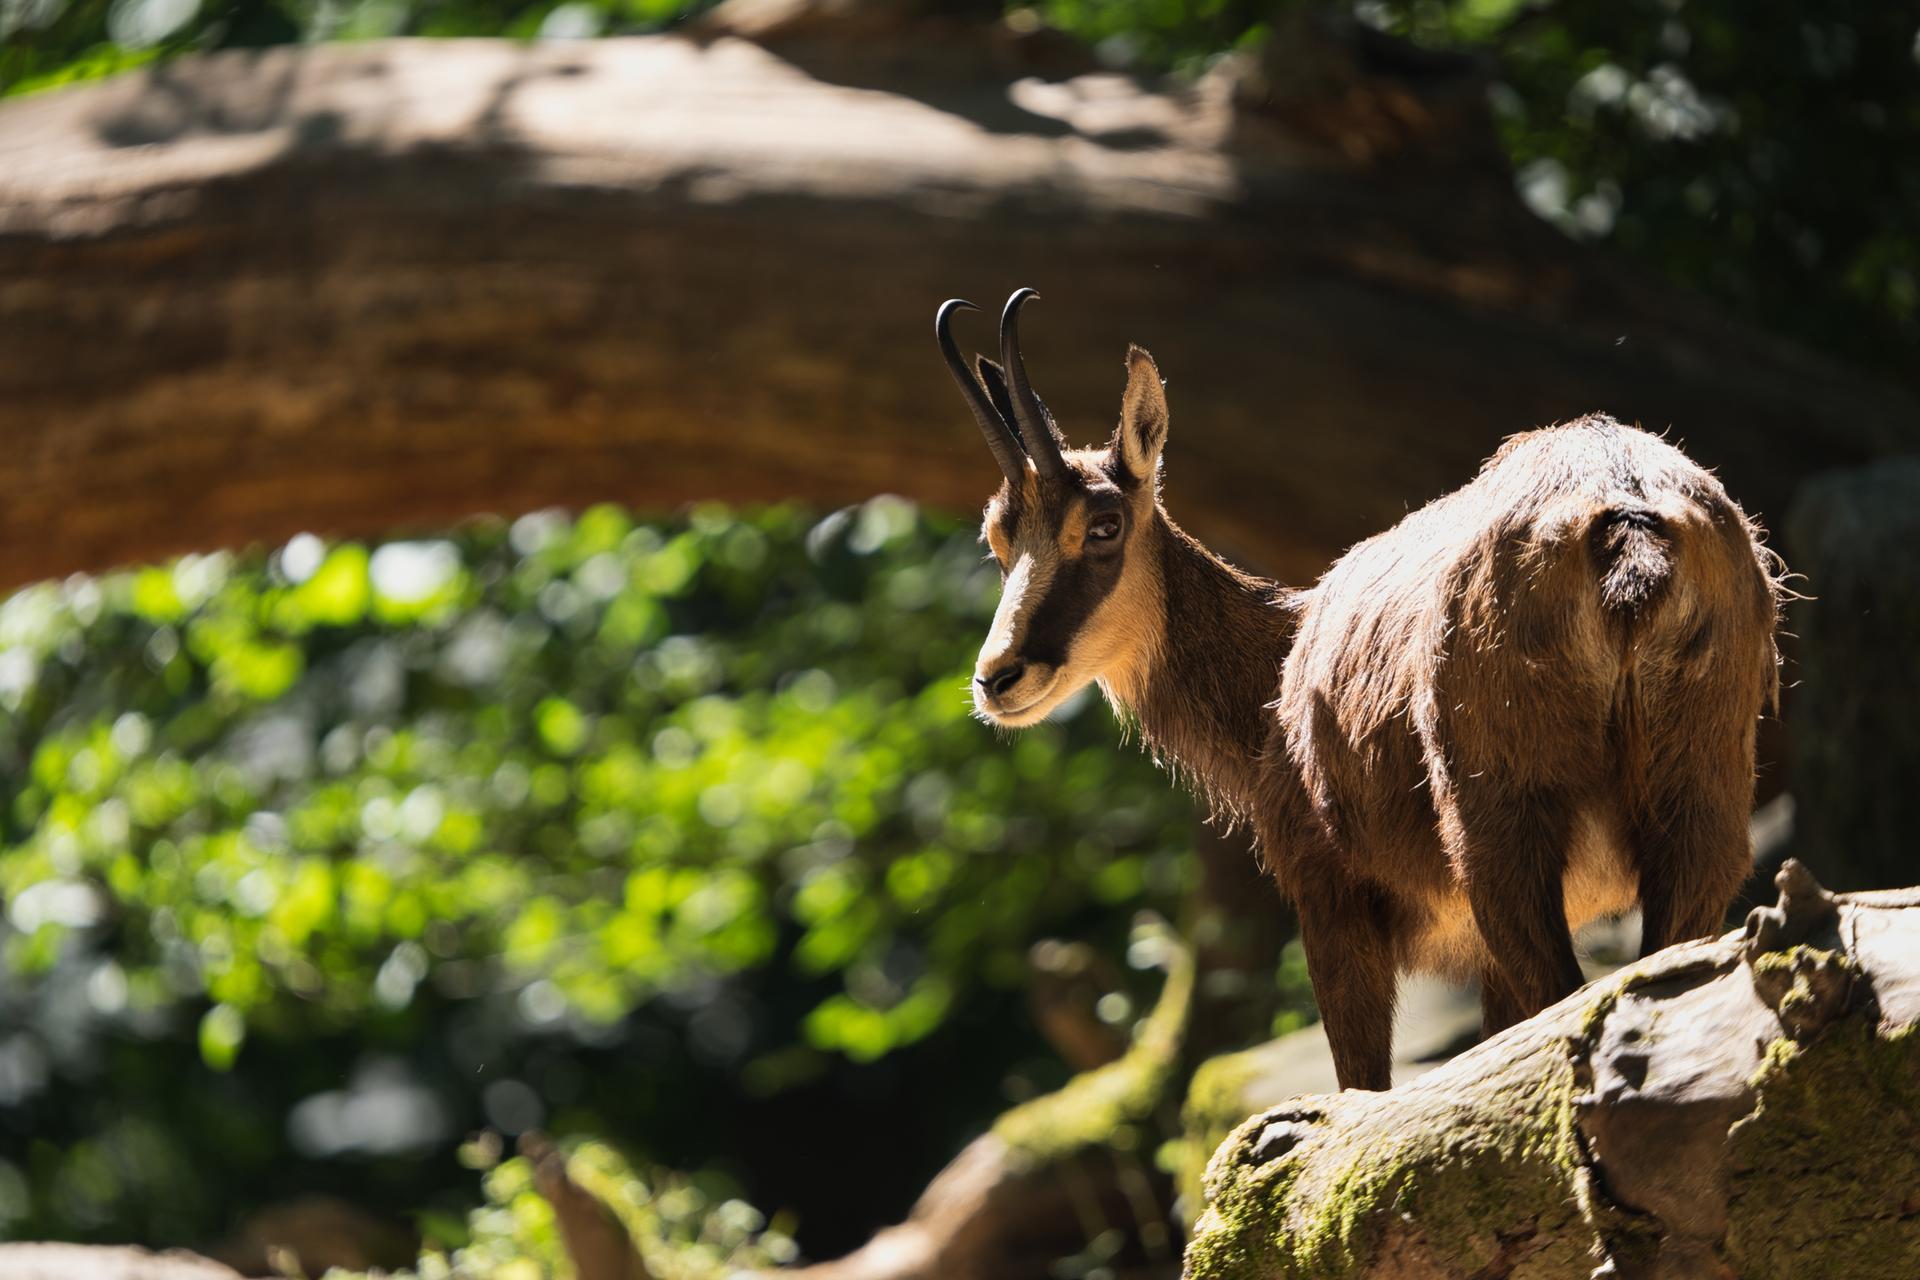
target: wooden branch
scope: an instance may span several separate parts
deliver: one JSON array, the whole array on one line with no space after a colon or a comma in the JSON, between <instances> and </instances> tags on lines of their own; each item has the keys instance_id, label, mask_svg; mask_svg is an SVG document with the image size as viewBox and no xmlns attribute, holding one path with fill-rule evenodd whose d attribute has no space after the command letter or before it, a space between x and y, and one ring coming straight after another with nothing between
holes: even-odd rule
<instances>
[{"instance_id":1,"label":"wooden branch","mask_svg":"<svg viewBox=\"0 0 1920 1280\"><path fill-rule=\"evenodd\" d=\"M1124 1029L1110 1024L1099 1017L1098 1004L1105 995L1119 990L1119 974L1091 944L1043 938L1028 950L1028 1007L1039 1032L1058 1056L1077 1073L1095 1069L1122 1057L1127 1047Z\"/></svg>"},{"instance_id":2,"label":"wooden branch","mask_svg":"<svg viewBox=\"0 0 1920 1280\"><path fill-rule=\"evenodd\" d=\"M544 1133L530 1132L519 1138L518 1151L531 1163L536 1191L552 1206L564 1248L574 1266L575 1280L652 1280L633 1240L608 1206L572 1178L566 1156Z\"/></svg>"},{"instance_id":3,"label":"wooden branch","mask_svg":"<svg viewBox=\"0 0 1920 1280\"><path fill-rule=\"evenodd\" d=\"M1155 1007L1137 1026L1133 1043L1121 1058L1077 1076L1060 1090L1009 1110L932 1180L902 1224L884 1229L846 1257L779 1274L798 1280L1002 1280L1049 1275L1061 1259L1104 1250L1095 1262L1173 1271L1179 1246L1169 1226L1170 1180L1155 1166L1154 1149L1177 1122L1177 1101L1187 1078L1188 1037L1196 1001L1196 968L1192 954L1169 933L1161 936L1170 969Z\"/></svg>"},{"instance_id":4,"label":"wooden branch","mask_svg":"<svg viewBox=\"0 0 1920 1280\"><path fill-rule=\"evenodd\" d=\"M56 1243L0 1243L0 1280L240 1280L240 1273L208 1258L178 1250L157 1253L141 1248L122 1246L96 1246Z\"/></svg>"},{"instance_id":5,"label":"wooden branch","mask_svg":"<svg viewBox=\"0 0 1920 1280\"><path fill-rule=\"evenodd\" d=\"M1047 296L1029 327L1030 354L1050 403L1083 441L1111 429L1126 341L1150 344L1172 379L1171 505L1201 535L1296 582L1316 574L1335 551L1464 479L1504 433L1598 409L1674 429L1750 508L1774 518L1802 474L1915 445L1920 417L1912 398L1760 337L1563 240L1522 210L1493 154L1469 69L1401 68L1337 34L1298 25L1257 69L1187 87L1064 72L1074 58L1032 58L1001 29L893 22L886 37L836 43L833 23L741 19L735 28L794 38L773 48L718 34L556 44L402 41L220 53L0 105L0 587L185 550L282 539L301 529L356 535L601 498L657 507L695 498L849 500L892 489L956 511L978 507L996 475L934 354L927 325L937 300L962 292L988 303L1030 282Z\"/></svg>"},{"instance_id":6,"label":"wooden branch","mask_svg":"<svg viewBox=\"0 0 1920 1280\"><path fill-rule=\"evenodd\" d=\"M1286 1277L1618 1277L1629 1280L1719 1277L1910 1276L1920 1255L1920 889L1833 897L1791 860L1779 875L1780 904L1755 910L1744 932L1669 949L1594 985L1414 1082L1389 1092L1305 1097L1249 1120L1214 1155L1207 1172L1208 1205L1185 1257L1192 1280Z\"/></svg>"}]
</instances>

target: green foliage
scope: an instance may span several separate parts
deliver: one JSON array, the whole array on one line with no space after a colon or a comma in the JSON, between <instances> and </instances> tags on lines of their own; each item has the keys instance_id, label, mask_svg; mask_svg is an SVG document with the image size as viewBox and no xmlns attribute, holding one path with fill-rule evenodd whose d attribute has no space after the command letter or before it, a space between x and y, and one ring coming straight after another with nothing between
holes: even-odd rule
<instances>
[{"instance_id":1,"label":"green foliage","mask_svg":"<svg viewBox=\"0 0 1920 1280\"><path fill-rule=\"evenodd\" d=\"M1474 24L1453 9L1446 37L1409 5L1402 20L1416 36L1485 42L1498 52L1504 84L1494 103L1529 202L1573 235L1610 242L1671 280L1698 289L1763 325L1897 375L1910 375L1912 347L1920 334L1920 93L1920 63L1913 15L1894 6L1836 0L1761 13L1734 0L1633 0L1625 4L1565 4L1517 10L1496 25Z\"/></svg>"},{"instance_id":2,"label":"green foliage","mask_svg":"<svg viewBox=\"0 0 1920 1280\"><path fill-rule=\"evenodd\" d=\"M1046 22L1095 46L1106 61L1149 68L1174 68L1188 75L1199 74L1223 52L1256 40L1267 32L1270 17L1284 5L1256 0L1041 0L1030 9ZM1018 4L1008 6L1018 11L1029 6Z\"/></svg>"},{"instance_id":3,"label":"green foliage","mask_svg":"<svg viewBox=\"0 0 1920 1280\"><path fill-rule=\"evenodd\" d=\"M781 1222L769 1223L763 1214L735 1195L722 1179L689 1177L653 1167L638 1169L610 1145L592 1140L570 1143L563 1157L569 1179L602 1203L627 1234L651 1275L666 1280L710 1280L768 1269L793 1260L798 1250ZM537 1190L533 1162L524 1156L500 1161L489 1141L476 1141L462 1151L467 1163L482 1170L482 1202L454 1229L461 1241L428 1241L414 1267L383 1273L399 1280L538 1280L575 1274L551 1205ZM335 1271L331 1280L354 1280L349 1274Z\"/></svg>"},{"instance_id":4,"label":"green foliage","mask_svg":"<svg viewBox=\"0 0 1920 1280\"><path fill-rule=\"evenodd\" d=\"M612 507L372 548L301 537L270 557L191 556L170 566L29 589L0 605L1 1003L28 1011L30 1048L54 1086L86 1079L99 1042L191 1046L210 1097L222 1072L255 1089L285 1056L384 1040L415 1056L423 1038L461 1042L461 1009L484 1006L509 1038L600 1044L660 1002L703 1011L690 1028L698 1058L749 1094L766 1095L919 1042L1024 978L1024 950L1041 931L1123 928L1132 907L1176 908L1192 809L1138 753L1116 749L1109 717L1090 699L1075 716L999 745L969 714L967 675L998 584L969 532L885 497L814 523L788 508L742 517L704 508L675 523L640 523ZM119 1139L102 1130L38 1157L35 1221L66 1233L113 1221L112 1195L56 1194ZM45 1112L14 1122L47 1137ZM457 1092L441 1110L471 1111Z\"/></svg>"}]
</instances>

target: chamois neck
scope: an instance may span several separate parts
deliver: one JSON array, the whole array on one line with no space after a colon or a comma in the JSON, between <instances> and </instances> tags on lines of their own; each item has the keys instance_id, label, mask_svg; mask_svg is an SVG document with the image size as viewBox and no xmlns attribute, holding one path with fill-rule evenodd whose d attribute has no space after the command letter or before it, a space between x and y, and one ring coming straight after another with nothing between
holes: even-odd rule
<instances>
[{"instance_id":1,"label":"chamois neck","mask_svg":"<svg viewBox=\"0 0 1920 1280\"><path fill-rule=\"evenodd\" d=\"M1260 755L1265 747L1271 717L1264 708L1277 696L1281 666L1290 642L1293 623L1281 586L1230 566L1163 516L1158 548L1165 603L1163 637L1132 708L1143 737L1155 757L1184 776L1228 819L1242 818L1252 811Z\"/></svg>"}]
</instances>

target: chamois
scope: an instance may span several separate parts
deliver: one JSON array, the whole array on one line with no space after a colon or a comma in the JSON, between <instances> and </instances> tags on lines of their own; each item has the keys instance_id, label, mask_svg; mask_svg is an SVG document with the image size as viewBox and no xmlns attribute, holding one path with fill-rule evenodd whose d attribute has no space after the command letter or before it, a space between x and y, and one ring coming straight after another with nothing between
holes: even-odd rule
<instances>
[{"instance_id":1,"label":"chamois","mask_svg":"<svg viewBox=\"0 0 1920 1280\"><path fill-rule=\"evenodd\" d=\"M959 298L938 308L936 340L1005 478L984 511L983 536L1004 576L1003 593L973 676L976 712L998 726L1031 726L1092 680L1161 762L1188 778L1227 820L1250 824L1263 862L1294 907L1341 1087L1388 1088L1397 974L1413 969L1480 978L1487 1035L1538 1011L1582 984L1570 929L1640 903L1644 954L1715 930L1748 869L1757 719L1777 696L1778 562L1715 477L1663 440L1600 415L1509 437L1471 482L1347 551L1311 589L1291 590L1231 567L1175 525L1161 503L1161 456L1169 424L1162 378L1146 350L1130 347L1119 423L1104 447L1071 450L1029 383L1017 340L1025 288L1010 297L1000 323L1000 361L964 362L950 333Z\"/></svg>"}]
</instances>

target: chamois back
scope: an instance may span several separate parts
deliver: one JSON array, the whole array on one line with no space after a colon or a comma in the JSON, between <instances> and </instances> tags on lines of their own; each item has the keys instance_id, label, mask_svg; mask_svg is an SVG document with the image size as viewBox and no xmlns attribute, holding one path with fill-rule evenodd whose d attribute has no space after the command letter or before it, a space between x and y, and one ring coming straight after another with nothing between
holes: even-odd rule
<instances>
[{"instance_id":1,"label":"chamois back","mask_svg":"<svg viewBox=\"0 0 1920 1280\"><path fill-rule=\"evenodd\" d=\"M1294 603L1298 626L1280 683L1266 792L1287 834L1275 870L1290 893L1330 857L1345 875L1387 885L1408 919L1409 962L1463 968L1481 952L1463 933L1462 784L1492 795L1485 805L1563 805L1577 846L1615 844L1653 800L1649 773L1676 759L1721 761L1718 786L1750 797L1753 720L1775 694L1776 569L1750 522L1711 474L1660 438L1600 416L1510 437L1471 482L1352 549ZM1582 868L1578 848L1569 858L1568 916L1585 918L1631 905L1635 886L1624 857ZM1711 735L1727 735L1739 751L1694 751ZM1429 934L1445 917L1453 933L1421 944L1423 909ZM1563 856L1560 850L1511 849L1511 860Z\"/></svg>"}]
</instances>

